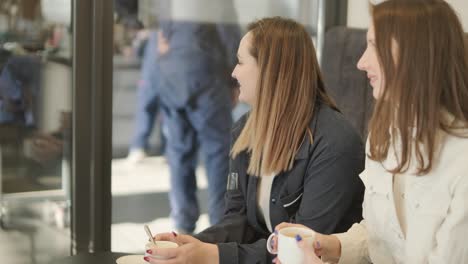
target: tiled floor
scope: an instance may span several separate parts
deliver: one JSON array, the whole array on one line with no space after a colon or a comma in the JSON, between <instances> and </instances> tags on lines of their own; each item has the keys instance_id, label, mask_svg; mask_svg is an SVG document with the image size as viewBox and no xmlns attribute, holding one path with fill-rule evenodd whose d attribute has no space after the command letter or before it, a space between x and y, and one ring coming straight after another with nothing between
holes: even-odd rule
<instances>
[{"instance_id":1,"label":"tiled floor","mask_svg":"<svg viewBox=\"0 0 468 264\"><path fill-rule=\"evenodd\" d=\"M131 165L124 160L114 160L112 164L112 181L113 201L112 250L120 252L141 253L147 240L146 234L143 230L143 224L148 224L154 233L172 231L173 226L169 217L169 209L167 193L169 189L169 173L167 164L162 157L152 157L144 160L140 163ZM45 264L58 257L69 255L70 241L69 230L57 227L54 223L54 216L52 212L56 211L57 204L52 202L35 202L21 205L11 210L16 210L15 219L12 223L13 227L7 230L0 229L0 264ZM201 204L202 212L206 212L206 182L204 170L200 168L197 172L197 180L200 191L198 197ZM197 232L208 226L208 217L204 213L197 222Z\"/></svg>"}]
</instances>

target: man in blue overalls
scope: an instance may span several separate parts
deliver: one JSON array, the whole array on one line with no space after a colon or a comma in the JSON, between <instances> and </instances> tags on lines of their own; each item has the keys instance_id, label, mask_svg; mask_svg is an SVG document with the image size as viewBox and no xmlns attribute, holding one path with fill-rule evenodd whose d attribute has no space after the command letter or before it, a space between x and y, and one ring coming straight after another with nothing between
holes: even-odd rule
<instances>
[{"instance_id":1,"label":"man in blue overalls","mask_svg":"<svg viewBox=\"0 0 468 264\"><path fill-rule=\"evenodd\" d=\"M145 44L141 44L143 47L142 58L141 77L138 83L137 100L137 107L135 115L135 128L131 143L128 159L132 163L137 162L146 156L146 152L149 148L149 138L152 132L159 110L159 92L158 85L161 77L159 76L160 72L157 60L157 50L158 46L157 33L155 30L151 30ZM165 138L161 130L160 138L159 139L161 152L164 152ZM162 121L158 123L162 126Z\"/></svg>"},{"instance_id":2,"label":"man in blue overalls","mask_svg":"<svg viewBox=\"0 0 468 264\"><path fill-rule=\"evenodd\" d=\"M237 24L205 22L161 17L158 39L159 61L161 81L158 87L164 119L169 134L167 139L166 152L171 174L171 189L169 195L171 207L171 216L179 232L192 233L194 229L199 216L199 207L196 195L197 190L195 173L198 148L204 160L208 181L209 202L208 206L210 223L215 224L220 220L224 212L224 196L226 189L229 157L232 101L233 82L230 75L235 63L236 53L240 37L240 29ZM221 1L222 12L234 12L232 4L227 1Z\"/></svg>"}]
</instances>

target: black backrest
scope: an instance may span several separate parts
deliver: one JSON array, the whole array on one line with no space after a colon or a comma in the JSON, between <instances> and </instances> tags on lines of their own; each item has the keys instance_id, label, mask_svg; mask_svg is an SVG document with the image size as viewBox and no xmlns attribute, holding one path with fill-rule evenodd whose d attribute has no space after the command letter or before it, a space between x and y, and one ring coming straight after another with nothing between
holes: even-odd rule
<instances>
[{"instance_id":1,"label":"black backrest","mask_svg":"<svg viewBox=\"0 0 468 264\"><path fill-rule=\"evenodd\" d=\"M339 108L345 116L359 132L365 141L367 137L367 132L368 122L371 116L374 102L372 95L372 89L369 84L366 73L357 69L357 63L366 48L366 29L355 29L343 27L335 27L326 32L323 51L321 68L324 76L325 85L328 91L337 104Z\"/></svg>"}]
</instances>

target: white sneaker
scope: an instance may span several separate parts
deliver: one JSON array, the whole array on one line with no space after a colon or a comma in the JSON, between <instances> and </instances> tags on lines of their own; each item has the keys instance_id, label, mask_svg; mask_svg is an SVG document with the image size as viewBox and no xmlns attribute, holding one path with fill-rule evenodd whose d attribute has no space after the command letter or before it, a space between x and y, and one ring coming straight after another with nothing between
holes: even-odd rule
<instances>
[{"instance_id":1,"label":"white sneaker","mask_svg":"<svg viewBox=\"0 0 468 264\"><path fill-rule=\"evenodd\" d=\"M130 151L126 159L129 163L134 164L138 163L144 160L147 156L146 152L142 149L135 149Z\"/></svg>"}]
</instances>

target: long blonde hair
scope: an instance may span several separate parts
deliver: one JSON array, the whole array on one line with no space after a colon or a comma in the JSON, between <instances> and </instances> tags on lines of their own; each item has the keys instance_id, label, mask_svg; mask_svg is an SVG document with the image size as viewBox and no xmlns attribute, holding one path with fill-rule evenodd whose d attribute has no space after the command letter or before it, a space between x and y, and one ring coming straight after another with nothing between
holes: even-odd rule
<instances>
[{"instance_id":1,"label":"long blonde hair","mask_svg":"<svg viewBox=\"0 0 468 264\"><path fill-rule=\"evenodd\" d=\"M318 100L336 109L335 105L325 91L314 48L311 38L303 26L293 20L277 17L260 19L249 25L248 29L252 35L250 53L257 61L259 69L259 78L256 87L256 98L244 128L232 148L230 156L235 157L242 151L250 151L250 163L247 171L250 175L263 176L288 170L292 168L295 156L303 140L309 124L314 114L314 110Z\"/></svg>"}]
</instances>

